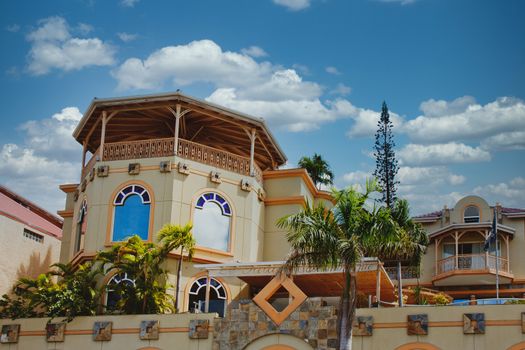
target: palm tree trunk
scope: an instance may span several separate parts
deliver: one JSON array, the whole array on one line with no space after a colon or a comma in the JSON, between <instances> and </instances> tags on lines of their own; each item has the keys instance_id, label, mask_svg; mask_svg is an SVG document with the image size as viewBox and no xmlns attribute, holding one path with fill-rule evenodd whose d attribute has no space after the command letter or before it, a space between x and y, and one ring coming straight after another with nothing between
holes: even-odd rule
<instances>
[{"instance_id":1,"label":"palm tree trunk","mask_svg":"<svg viewBox=\"0 0 525 350\"><path fill-rule=\"evenodd\" d=\"M181 250L178 264L177 273L176 291L175 294L175 312L178 313L179 311L179 298L180 284L181 272L183 260L183 253L184 247L181 247Z\"/></svg>"},{"instance_id":2,"label":"palm tree trunk","mask_svg":"<svg viewBox=\"0 0 525 350\"><path fill-rule=\"evenodd\" d=\"M343 290L343 294L340 300L340 310L341 310L339 318L339 350L352 350L352 324L354 319L356 307L356 279L355 274L353 274L348 270L346 268L344 272L345 276L345 286Z\"/></svg>"}]
</instances>

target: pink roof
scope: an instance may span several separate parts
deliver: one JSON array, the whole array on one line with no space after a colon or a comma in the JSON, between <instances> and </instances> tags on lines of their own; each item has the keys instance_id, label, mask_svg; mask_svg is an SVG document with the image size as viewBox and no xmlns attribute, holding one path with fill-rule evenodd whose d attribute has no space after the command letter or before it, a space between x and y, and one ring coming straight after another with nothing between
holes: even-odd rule
<instances>
[{"instance_id":1,"label":"pink roof","mask_svg":"<svg viewBox=\"0 0 525 350\"><path fill-rule=\"evenodd\" d=\"M0 214L9 218L17 221L35 229L42 233L59 238L59 240L62 236L62 227L61 220L52 214L39 207L35 204L18 195L2 186L0 186Z\"/></svg>"}]
</instances>

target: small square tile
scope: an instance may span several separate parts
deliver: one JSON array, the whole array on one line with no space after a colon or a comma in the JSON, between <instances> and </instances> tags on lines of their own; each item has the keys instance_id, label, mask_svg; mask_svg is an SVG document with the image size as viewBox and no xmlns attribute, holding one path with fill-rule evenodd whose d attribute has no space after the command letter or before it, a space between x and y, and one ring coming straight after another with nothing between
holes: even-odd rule
<instances>
[{"instance_id":1,"label":"small square tile","mask_svg":"<svg viewBox=\"0 0 525 350\"><path fill-rule=\"evenodd\" d=\"M428 335L428 315L426 314L417 314L413 315L408 315L407 318L408 327L407 328L407 334L410 335Z\"/></svg>"},{"instance_id":2,"label":"small square tile","mask_svg":"<svg viewBox=\"0 0 525 350\"><path fill-rule=\"evenodd\" d=\"M463 330L464 334L485 334L485 324L484 313L467 313L463 315Z\"/></svg>"},{"instance_id":3,"label":"small square tile","mask_svg":"<svg viewBox=\"0 0 525 350\"><path fill-rule=\"evenodd\" d=\"M189 338L192 339L207 339L209 335L209 320L190 320L189 329Z\"/></svg>"},{"instance_id":4,"label":"small square tile","mask_svg":"<svg viewBox=\"0 0 525 350\"><path fill-rule=\"evenodd\" d=\"M20 330L20 324L12 324L8 325L3 325L1 330L0 339L0 343L4 344L7 343L17 343L18 341L19 334Z\"/></svg>"},{"instance_id":5,"label":"small square tile","mask_svg":"<svg viewBox=\"0 0 525 350\"><path fill-rule=\"evenodd\" d=\"M140 334L139 336L141 340L158 340L159 338L159 321L157 320L148 320L144 321L141 321L140 328Z\"/></svg>"}]
</instances>

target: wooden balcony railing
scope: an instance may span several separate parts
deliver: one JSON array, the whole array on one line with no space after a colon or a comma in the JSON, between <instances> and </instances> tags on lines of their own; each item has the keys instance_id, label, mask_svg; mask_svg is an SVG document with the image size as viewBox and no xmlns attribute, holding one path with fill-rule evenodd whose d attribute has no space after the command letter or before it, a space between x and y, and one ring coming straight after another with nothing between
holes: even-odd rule
<instances>
[{"instance_id":1,"label":"wooden balcony railing","mask_svg":"<svg viewBox=\"0 0 525 350\"><path fill-rule=\"evenodd\" d=\"M509 273L510 272L508 260L502 257L497 257L493 255L481 254L465 254L463 255L452 256L439 260L437 263L437 275L449 272L460 270L464 271L467 270L495 270L496 266L496 259L498 259L498 271Z\"/></svg>"},{"instance_id":2,"label":"wooden balcony railing","mask_svg":"<svg viewBox=\"0 0 525 350\"><path fill-rule=\"evenodd\" d=\"M183 139L178 139L178 145L177 156L240 174L250 176L250 159L248 158ZM174 156L174 138L165 138L163 139L156 139L108 143L104 145L103 156L104 161L109 161L161 157ZM254 176L259 183L262 183L262 172L258 166L254 163ZM89 173L88 166L94 167L91 159L84 169L83 175Z\"/></svg>"}]
</instances>

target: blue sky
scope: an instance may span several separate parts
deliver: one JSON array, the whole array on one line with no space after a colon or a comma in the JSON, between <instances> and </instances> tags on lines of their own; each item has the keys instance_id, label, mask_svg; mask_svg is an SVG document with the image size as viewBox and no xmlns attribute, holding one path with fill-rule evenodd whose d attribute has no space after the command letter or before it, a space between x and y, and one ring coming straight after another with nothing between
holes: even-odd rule
<instances>
[{"instance_id":1,"label":"blue sky","mask_svg":"<svg viewBox=\"0 0 525 350\"><path fill-rule=\"evenodd\" d=\"M79 181L80 149L70 134L93 97L108 97L172 91L177 90L266 119L294 167L301 155L323 154L335 171L337 187L360 183L374 170L373 137L382 100L386 100L393 115L397 156L401 163L399 195L410 200L414 215L448 206L467 193L481 195L492 204L499 200L504 206L525 207L525 26L522 15L525 11L525 2L518 0L349 0L166 1L118 0L21 1L0 3L0 38L3 48L0 58L0 86L2 97L0 140L0 182L53 211L63 208L64 197L56 187L61 183Z\"/></svg>"}]
</instances>

